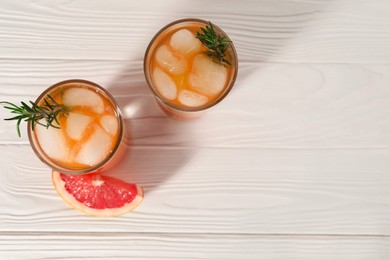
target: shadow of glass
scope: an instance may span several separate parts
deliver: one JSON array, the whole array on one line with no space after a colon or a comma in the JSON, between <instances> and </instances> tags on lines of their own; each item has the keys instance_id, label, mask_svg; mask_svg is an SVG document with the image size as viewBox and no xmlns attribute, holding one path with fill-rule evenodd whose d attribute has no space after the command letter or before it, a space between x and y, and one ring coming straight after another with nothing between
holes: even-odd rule
<instances>
[{"instance_id":1,"label":"shadow of glass","mask_svg":"<svg viewBox=\"0 0 390 260\"><path fill-rule=\"evenodd\" d=\"M106 86L108 90L116 99L123 114L125 121L125 125L128 136L127 154L119 164L114 168L110 170L110 175L131 182L139 184L144 188L145 192L149 192L159 186L181 169L191 158L196 151L191 144L195 141L191 131L191 125L194 121L179 121L166 116L158 106L154 97L148 87L143 75L143 68L141 62L130 62L123 70L111 83Z\"/></svg>"}]
</instances>

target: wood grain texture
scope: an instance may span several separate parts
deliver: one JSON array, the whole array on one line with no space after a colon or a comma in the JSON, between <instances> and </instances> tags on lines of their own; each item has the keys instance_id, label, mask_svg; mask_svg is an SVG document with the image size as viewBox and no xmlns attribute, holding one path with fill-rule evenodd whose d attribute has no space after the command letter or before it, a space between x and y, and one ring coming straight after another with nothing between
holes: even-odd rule
<instances>
[{"instance_id":1,"label":"wood grain texture","mask_svg":"<svg viewBox=\"0 0 390 260\"><path fill-rule=\"evenodd\" d=\"M359 260L375 260L386 259L389 254L390 239L386 237L382 238L370 237L350 237L304 236L281 236L219 235L163 234L112 234L100 235L92 233L81 234L63 233L60 238L55 234L39 234L0 235L0 258L9 260L20 259L26 260L83 259L160 259L228 259L276 260L281 259L301 260L312 259L325 260L329 259L336 260L354 259Z\"/></svg>"},{"instance_id":2,"label":"wood grain texture","mask_svg":"<svg viewBox=\"0 0 390 260\"><path fill-rule=\"evenodd\" d=\"M177 149L164 147L133 148L128 156L118 168L110 173L114 176L138 183L145 188L146 194L144 201L136 211L122 217L112 218L92 218L70 208L58 197L51 184L50 171L33 155L30 147L17 145L2 146L2 165L0 178L0 231L41 231L64 232L68 231L81 232L155 232L237 234L245 233L256 234L309 234L390 235L390 198L389 149L314 150L310 149L224 149L200 148ZM23 154L23 160L19 159L19 154Z\"/></svg>"},{"instance_id":3,"label":"wood grain texture","mask_svg":"<svg viewBox=\"0 0 390 260\"><path fill-rule=\"evenodd\" d=\"M284 62L351 62L388 63L390 59L389 47L390 43L390 11L386 0L378 0L373 3L364 0L354 1L345 0L335 1L311 1L299 0L277 1L266 0L258 1L231 1L220 0L211 2L206 0L196 1L185 1L171 0L162 2L154 0L141 1L137 3L124 0L90 2L85 0L66 1L62 0L48 1L38 1L26 0L20 1L2 0L0 12L0 58L92 59L141 60L145 49L152 36L164 25L174 20L189 17L195 17L211 20L222 27L236 43L240 60Z\"/></svg>"},{"instance_id":4,"label":"wood grain texture","mask_svg":"<svg viewBox=\"0 0 390 260\"><path fill-rule=\"evenodd\" d=\"M91 218L69 208L57 195L52 187L49 168L39 161L30 148L25 133L21 139L16 136L14 122L2 121L8 114L0 108L0 260L75 259L321 259L381 260L390 258L390 46L390 6L388 1L266 0L220 0L114 1L60 0L1 0L0 8L0 100L16 101L34 99L47 87L59 81L72 78L88 79L104 86L116 97L126 118L126 126L131 138L128 156L110 175L141 184L145 189L145 200L136 211L118 218ZM186 17L196 17L209 20L222 27L235 42L240 61L238 80L229 96L199 120L184 122L168 119L157 107L144 79L142 65L144 51L151 38L164 25L174 20Z\"/></svg>"},{"instance_id":5,"label":"wood grain texture","mask_svg":"<svg viewBox=\"0 0 390 260\"><path fill-rule=\"evenodd\" d=\"M219 104L200 120L188 122L178 122L165 117L156 105L144 79L141 61L84 61L62 60L21 60L3 59L0 65L0 96L17 103L21 99L34 99L47 87L61 80L72 78L82 78L91 80L100 84L109 90L117 99L126 118L127 128L132 138L132 145L140 145L200 147L308 148L390 148L390 71L390 65L360 64L287 64L240 62L240 75L232 91L225 100ZM15 133L14 122L0 122L0 144L27 143L27 134L20 140ZM0 109L0 120L10 115L5 111Z\"/></svg>"}]
</instances>

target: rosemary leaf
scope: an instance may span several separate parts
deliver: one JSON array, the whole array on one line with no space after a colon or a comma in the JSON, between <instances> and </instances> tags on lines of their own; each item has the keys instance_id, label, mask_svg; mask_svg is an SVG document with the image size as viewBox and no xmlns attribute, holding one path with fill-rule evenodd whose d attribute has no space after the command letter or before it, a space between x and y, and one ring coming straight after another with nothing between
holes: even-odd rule
<instances>
[{"instance_id":1,"label":"rosemary leaf","mask_svg":"<svg viewBox=\"0 0 390 260\"><path fill-rule=\"evenodd\" d=\"M201 32L197 32L196 34L196 38L200 40L203 46L205 46L208 50L208 51L207 55L225 66L230 65L232 64L226 59L226 51L228 46L232 41L226 39L226 37L216 34L212 23L210 21L208 26L207 24L206 28L202 27L200 28Z\"/></svg>"},{"instance_id":2,"label":"rosemary leaf","mask_svg":"<svg viewBox=\"0 0 390 260\"><path fill-rule=\"evenodd\" d=\"M10 110L11 114L16 114L18 115L13 117L4 119L5 120L17 120L17 124L16 124L18 136L21 137L20 127L21 121L30 122L33 132L35 128L35 124L41 125L47 128L50 127L59 128L60 124L58 118L61 116L66 116L70 110L70 108L62 104L58 104L49 94L43 101L44 105L40 106L30 100L31 107L24 102L21 102L21 105L19 106L7 101L0 102L4 108ZM45 123L40 121L44 119ZM55 122L58 125L54 125Z\"/></svg>"}]
</instances>

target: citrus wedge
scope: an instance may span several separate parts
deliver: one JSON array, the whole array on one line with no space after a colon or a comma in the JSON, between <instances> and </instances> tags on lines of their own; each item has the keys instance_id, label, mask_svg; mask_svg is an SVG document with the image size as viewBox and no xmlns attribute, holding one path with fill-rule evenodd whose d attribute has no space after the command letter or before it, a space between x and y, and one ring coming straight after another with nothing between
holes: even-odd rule
<instances>
[{"instance_id":1,"label":"citrus wedge","mask_svg":"<svg viewBox=\"0 0 390 260\"><path fill-rule=\"evenodd\" d=\"M143 198L143 191L141 187L135 184L131 184L115 178L94 173L81 175L70 175L52 171L52 181L57 192L63 200L73 207L87 214L97 216L116 216L124 214L134 209L139 205Z\"/></svg>"}]
</instances>

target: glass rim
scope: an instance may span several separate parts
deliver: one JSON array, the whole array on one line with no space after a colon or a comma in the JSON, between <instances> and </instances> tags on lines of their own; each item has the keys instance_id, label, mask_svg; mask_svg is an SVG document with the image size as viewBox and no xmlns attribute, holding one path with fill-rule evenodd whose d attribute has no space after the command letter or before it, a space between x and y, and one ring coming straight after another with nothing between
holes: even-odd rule
<instances>
[{"instance_id":1,"label":"glass rim","mask_svg":"<svg viewBox=\"0 0 390 260\"><path fill-rule=\"evenodd\" d=\"M147 83L149 88L157 99L162 103L170 108L186 112L198 112L213 107L224 99L232 89L237 77L238 71L238 62L237 53L235 47L233 43L227 34L219 27L213 23L213 27L226 38L232 42L229 45L231 49L233 57L234 62L233 63L234 68L233 75L230 80L230 84L226 87L222 95L218 96L214 101L208 104L202 106L196 107L181 107L174 104L168 101L159 94L153 86L154 85L149 78L150 77L149 68L147 68L147 59L148 61L150 51L154 44L157 38L168 29L173 26L181 23L190 22L198 22L209 26L209 22L205 20L197 18L184 18L169 23L159 30L154 36L149 43L144 55L143 66L145 79Z\"/></svg>"},{"instance_id":2,"label":"glass rim","mask_svg":"<svg viewBox=\"0 0 390 260\"><path fill-rule=\"evenodd\" d=\"M67 174L81 175L82 174L92 173L106 164L112 158L119 148L121 142L124 137L124 120L120 109L118 104L113 96L105 89L96 83L87 80L81 79L69 79L54 84L46 89L39 95L35 101L35 103L40 101L51 91L56 88L66 84L75 83L82 83L98 89L104 93L112 104L115 110L116 115L119 120L119 134L114 147L110 153L103 160L97 164L87 168L79 169L72 169L54 162L42 149L37 147L39 143L35 134L34 136L31 125L31 121L28 122L27 127L28 136L30 144L34 152L41 161L56 171Z\"/></svg>"}]
</instances>

